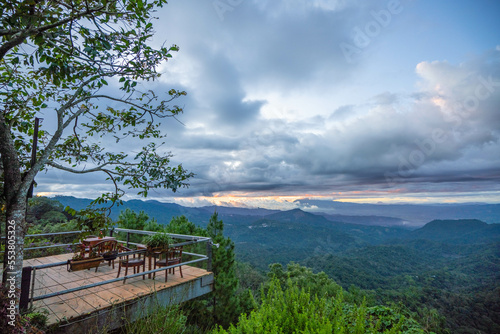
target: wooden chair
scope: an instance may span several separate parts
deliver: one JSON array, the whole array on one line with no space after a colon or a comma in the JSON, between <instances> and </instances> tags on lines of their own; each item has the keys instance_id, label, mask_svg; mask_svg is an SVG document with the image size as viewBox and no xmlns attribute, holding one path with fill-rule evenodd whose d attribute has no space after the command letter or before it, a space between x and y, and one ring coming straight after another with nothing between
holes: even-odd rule
<instances>
[{"instance_id":1,"label":"wooden chair","mask_svg":"<svg viewBox=\"0 0 500 334\"><path fill-rule=\"evenodd\" d=\"M113 270L115 268L114 264L114 260L118 257L118 242L115 240L105 240L107 241L102 241L90 247L90 251L95 251L97 255L103 256L104 260L108 262L108 266L112 265ZM97 267L96 270L97 272Z\"/></svg>"},{"instance_id":2,"label":"wooden chair","mask_svg":"<svg viewBox=\"0 0 500 334\"><path fill-rule=\"evenodd\" d=\"M177 247L172 247L157 253L159 256L154 256L154 267L167 267L173 265L182 263L182 253L183 249L182 245ZM172 274L175 274L175 268L170 268L165 270L165 283L167 280L168 272L172 272ZM178 266L181 277L183 277L181 266ZM155 277L155 273L153 273L153 280Z\"/></svg>"},{"instance_id":3,"label":"wooden chair","mask_svg":"<svg viewBox=\"0 0 500 334\"><path fill-rule=\"evenodd\" d=\"M130 255L126 255L126 259L124 260L119 260L119 267L118 271L117 278L120 276L120 272L122 267L125 267L125 276L129 275L128 274L128 268L132 266L134 274L136 273L136 267L139 274L141 265L143 268L143 272L145 272L145 254L133 254L131 259ZM118 247L118 251L121 252L127 252L132 251L132 250L124 246L120 245ZM145 279L145 275L143 275L143 280ZM123 283L124 285L126 280L126 278Z\"/></svg>"}]
</instances>

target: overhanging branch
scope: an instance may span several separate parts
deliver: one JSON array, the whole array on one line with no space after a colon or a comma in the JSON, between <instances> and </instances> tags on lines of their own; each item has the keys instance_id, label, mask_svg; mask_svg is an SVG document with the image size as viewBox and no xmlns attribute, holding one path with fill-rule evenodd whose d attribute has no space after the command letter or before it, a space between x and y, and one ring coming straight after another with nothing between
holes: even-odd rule
<instances>
[{"instance_id":1,"label":"overhanging branch","mask_svg":"<svg viewBox=\"0 0 500 334\"><path fill-rule=\"evenodd\" d=\"M4 29L0 31L1 36L12 36L13 38L9 40L0 46L0 60L3 59L6 53L13 48L23 43L25 39L30 36L34 36L38 34L46 31L63 25L75 20L77 20L85 16L101 11L106 7L103 6L93 8L87 8L87 10L80 12L75 15L58 21L53 23L44 25L37 28L32 28L31 21L25 29L16 29L10 30ZM33 19L34 17L33 13L31 19ZM113 14L117 15L118 13Z\"/></svg>"},{"instance_id":2,"label":"overhanging branch","mask_svg":"<svg viewBox=\"0 0 500 334\"><path fill-rule=\"evenodd\" d=\"M47 164L48 165L61 170L76 174L84 174L98 172L110 172L102 167L109 165L109 163L105 163L97 167L89 169L78 170L73 168L67 167L52 161L48 161Z\"/></svg>"}]
</instances>

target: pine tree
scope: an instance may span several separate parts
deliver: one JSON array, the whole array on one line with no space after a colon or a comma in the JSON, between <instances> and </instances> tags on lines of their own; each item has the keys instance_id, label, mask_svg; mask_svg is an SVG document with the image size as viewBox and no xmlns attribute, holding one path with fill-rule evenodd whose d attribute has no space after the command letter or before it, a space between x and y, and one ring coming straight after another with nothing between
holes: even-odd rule
<instances>
[{"instance_id":1,"label":"pine tree","mask_svg":"<svg viewBox=\"0 0 500 334\"><path fill-rule=\"evenodd\" d=\"M165 232L172 233L203 236L209 236L215 245L212 249L212 271L214 275L214 292L183 304L183 310L188 312L188 323L202 331L207 331L216 325L219 325L227 328L230 324L237 321L242 309L242 304L246 310L255 308L256 304L250 291L245 291L238 293L239 281L236 272L236 266L234 248L234 242L223 236L224 226L223 221L218 219L218 215L215 211L210 220L206 229L197 226L191 222L184 216L174 217L165 228ZM195 253L201 253L204 251L196 247L189 250Z\"/></svg>"},{"instance_id":2,"label":"pine tree","mask_svg":"<svg viewBox=\"0 0 500 334\"><path fill-rule=\"evenodd\" d=\"M207 230L209 237L211 237L214 244L218 244L218 247L213 248L212 264L215 282L214 287L214 291L212 295L212 309L214 322L226 328L232 322L237 320L241 310L239 297L236 293L238 286L238 279L235 270L235 263L234 242L229 238L225 238L223 234L224 225L222 220L219 220L217 212L213 213L207 226Z\"/></svg>"}]
</instances>

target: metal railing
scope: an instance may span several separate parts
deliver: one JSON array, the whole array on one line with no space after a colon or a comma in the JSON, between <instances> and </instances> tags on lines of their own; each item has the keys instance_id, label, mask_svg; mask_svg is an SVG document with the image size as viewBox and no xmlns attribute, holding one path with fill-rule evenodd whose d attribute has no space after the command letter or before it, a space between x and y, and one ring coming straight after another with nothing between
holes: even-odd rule
<instances>
[{"instance_id":1,"label":"metal railing","mask_svg":"<svg viewBox=\"0 0 500 334\"><path fill-rule=\"evenodd\" d=\"M34 297L36 271L61 266L65 266L69 263L65 261L54 263L24 267L22 276L21 297L20 308L27 309L29 304L31 308L34 301L42 300L48 298L112 283L144 275L149 275L153 273L200 262L207 261L207 271L212 271L212 238L206 237L166 233L171 237L175 239L188 240L170 245L171 247L192 245L200 243L206 243L206 255L193 253L184 251L183 254L195 257L195 259L169 266L129 275L91 284L38 296ZM126 243L127 247L131 244L136 246L141 244L129 241L132 234L147 235L153 235L160 232L137 230L118 228L110 229L110 236L117 232L122 232L127 233L126 240L116 240L120 243ZM44 234L28 235L26 237L36 237L82 233L79 231L73 231L69 232L49 233ZM118 253L118 258L129 255L147 253L146 249ZM37 249L73 245L75 244L59 244L37 247L27 248L24 250Z\"/></svg>"},{"instance_id":2,"label":"metal railing","mask_svg":"<svg viewBox=\"0 0 500 334\"><path fill-rule=\"evenodd\" d=\"M25 235L25 238L34 238L41 237L54 236L63 235L80 234L83 232L79 231L69 231L67 232L57 232L51 233L35 234ZM24 251L31 250L35 250L49 248L62 247L69 246L73 246L76 244L74 243L68 243L66 244L58 244L41 246L35 247L31 247L23 248ZM3 241L5 238L3 235L0 239ZM0 250L0 254L3 254L5 251Z\"/></svg>"}]
</instances>

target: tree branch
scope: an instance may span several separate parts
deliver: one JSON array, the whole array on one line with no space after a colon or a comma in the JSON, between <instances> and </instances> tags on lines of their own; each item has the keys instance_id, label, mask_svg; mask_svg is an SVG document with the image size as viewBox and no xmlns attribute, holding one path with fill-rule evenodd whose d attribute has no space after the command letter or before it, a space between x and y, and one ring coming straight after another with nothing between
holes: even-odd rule
<instances>
[{"instance_id":1,"label":"tree branch","mask_svg":"<svg viewBox=\"0 0 500 334\"><path fill-rule=\"evenodd\" d=\"M108 7L100 6L101 7L87 8L85 11L79 12L69 17L50 24L47 24L37 28L32 28L30 23L27 28L23 29L19 29L11 30L4 29L0 30L0 36L13 36L13 39L10 40L1 45L0 46L0 60L3 59L6 53L16 46L22 44L27 37L36 35L42 33L46 31L63 25L89 15L93 18L93 14L99 12L109 15L114 16L122 13L103 11Z\"/></svg>"},{"instance_id":2,"label":"tree branch","mask_svg":"<svg viewBox=\"0 0 500 334\"><path fill-rule=\"evenodd\" d=\"M100 166L90 169L79 170L67 167L57 163L53 161L48 161L46 164L55 168L68 172L76 174L84 174L96 172L105 172L103 171L110 172L102 168L107 165L109 164L107 163L106 163Z\"/></svg>"}]
</instances>

